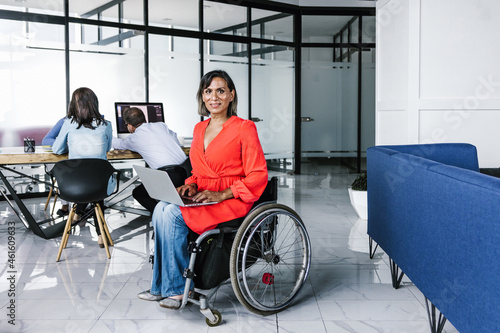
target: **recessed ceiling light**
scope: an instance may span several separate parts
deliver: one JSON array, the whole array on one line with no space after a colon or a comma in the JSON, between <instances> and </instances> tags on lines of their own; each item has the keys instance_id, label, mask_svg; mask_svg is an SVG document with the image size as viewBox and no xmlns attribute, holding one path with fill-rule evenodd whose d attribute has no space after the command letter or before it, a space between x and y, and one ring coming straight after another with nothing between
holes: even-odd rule
<instances>
[{"instance_id":1,"label":"recessed ceiling light","mask_svg":"<svg viewBox=\"0 0 500 333\"><path fill-rule=\"evenodd\" d=\"M25 3L27 1L25 0L15 0L15 2L21 3Z\"/></svg>"},{"instance_id":2,"label":"recessed ceiling light","mask_svg":"<svg viewBox=\"0 0 500 333\"><path fill-rule=\"evenodd\" d=\"M172 19L170 18L164 18L161 20L167 22L168 21L172 21Z\"/></svg>"}]
</instances>

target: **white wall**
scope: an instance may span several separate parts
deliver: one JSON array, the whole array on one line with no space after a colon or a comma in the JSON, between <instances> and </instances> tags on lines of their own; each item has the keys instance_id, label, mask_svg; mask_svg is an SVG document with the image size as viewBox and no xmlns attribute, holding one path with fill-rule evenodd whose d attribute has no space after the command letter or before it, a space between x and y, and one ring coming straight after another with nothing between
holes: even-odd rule
<instances>
[{"instance_id":1,"label":"white wall","mask_svg":"<svg viewBox=\"0 0 500 333\"><path fill-rule=\"evenodd\" d=\"M498 42L500 35L500 2L496 0L471 1L467 0L379 0L377 4L376 127L376 144L395 144L445 142L467 142L475 145L478 150L480 167L500 167L500 150L498 146L500 139L500 63L498 56L500 49Z\"/></svg>"}]
</instances>

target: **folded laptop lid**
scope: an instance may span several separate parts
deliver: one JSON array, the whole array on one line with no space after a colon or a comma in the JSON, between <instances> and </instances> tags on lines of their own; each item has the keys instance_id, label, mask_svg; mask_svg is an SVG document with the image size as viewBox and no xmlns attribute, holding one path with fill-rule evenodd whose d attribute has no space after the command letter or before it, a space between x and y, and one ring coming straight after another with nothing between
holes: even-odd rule
<instances>
[{"instance_id":1,"label":"folded laptop lid","mask_svg":"<svg viewBox=\"0 0 500 333\"><path fill-rule=\"evenodd\" d=\"M167 172L161 170L157 170L135 165L133 166L139 176L147 191L150 196L155 199L186 207L191 206L196 206L212 204L216 204L217 202L196 203L189 199L180 196L172 182Z\"/></svg>"}]
</instances>

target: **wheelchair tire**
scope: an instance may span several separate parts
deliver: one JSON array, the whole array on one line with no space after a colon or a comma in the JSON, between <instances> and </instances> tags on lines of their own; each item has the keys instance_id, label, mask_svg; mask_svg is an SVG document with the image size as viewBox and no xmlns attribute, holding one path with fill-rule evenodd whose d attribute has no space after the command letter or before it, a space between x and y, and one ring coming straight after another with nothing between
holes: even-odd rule
<instances>
[{"instance_id":1,"label":"wheelchair tire","mask_svg":"<svg viewBox=\"0 0 500 333\"><path fill-rule=\"evenodd\" d=\"M230 259L230 274L232 286L236 296L242 305L250 311L262 315L270 315L281 311L289 306L301 288L307 277L310 268L311 254L310 241L304 225L297 213L285 205L274 203L259 205L247 215L237 232L232 247Z\"/></svg>"}]
</instances>

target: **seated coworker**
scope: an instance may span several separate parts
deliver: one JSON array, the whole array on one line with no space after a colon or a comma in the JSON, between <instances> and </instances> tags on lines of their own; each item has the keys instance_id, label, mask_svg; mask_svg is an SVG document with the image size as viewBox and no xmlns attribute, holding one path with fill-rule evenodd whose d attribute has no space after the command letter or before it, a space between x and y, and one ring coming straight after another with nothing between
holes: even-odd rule
<instances>
[{"instance_id":1,"label":"seated coworker","mask_svg":"<svg viewBox=\"0 0 500 333\"><path fill-rule=\"evenodd\" d=\"M60 131L52 145L52 149L55 154L61 154L68 153L68 159L93 158L107 159L107 152L111 149L112 135L112 127L110 122L105 120L99 112L97 97L91 89L83 87L76 90L73 93L66 118L64 120ZM98 243L100 247L104 247L100 231L97 223L94 224L98 235ZM81 216L84 212L87 204L77 204L77 214ZM108 187L108 193L112 192L115 186L114 179L110 179ZM103 202L98 203L103 207Z\"/></svg>"},{"instance_id":2,"label":"seated coworker","mask_svg":"<svg viewBox=\"0 0 500 333\"><path fill-rule=\"evenodd\" d=\"M135 107L126 109L123 113L122 117L131 135L124 139L113 138L112 147L116 149L127 149L139 153L143 158L150 168L163 170L167 172L176 187L183 185L188 175L185 169L178 165L186 161L187 158L178 141L176 133L169 129L164 122L147 123L143 111ZM158 201L149 196L144 186L142 184L133 189L133 196L138 202L152 213Z\"/></svg>"},{"instance_id":3,"label":"seated coworker","mask_svg":"<svg viewBox=\"0 0 500 333\"><path fill-rule=\"evenodd\" d=\"M183 275L183 270L189 265L189 256L187 238L190 229L198 234L214 228L221 223L245 216L263 192L267 184L268 174L265 157L258 136L256 126L252 121L237 117L237 95L234 83L226 72L217 70L205 74L201 80L197 94L200 115L211 117L195 125L190 154L190 158L193 168L192 176L185 180L185 184L177 189L179 193L192 196L195 202L217 201L219 204L194 207L182 207L162 201L155 208L152 220L155 233L155 252L151 288L137 295L141 300L158 301L161 307L175 309L180 307L186 279Z\"/></svg>"},{"instance_id":4,"label":"seated coworker","mask_svg":"<svg viewBox=\"0 0 500 333\"><path fill-rule=\"evenodd\" d=\"M46 135L42 140L42 145L47 146L52 146L61 129L63 124L66 117L59 119L58 121Z\"/></svg>"}]
</instances>

